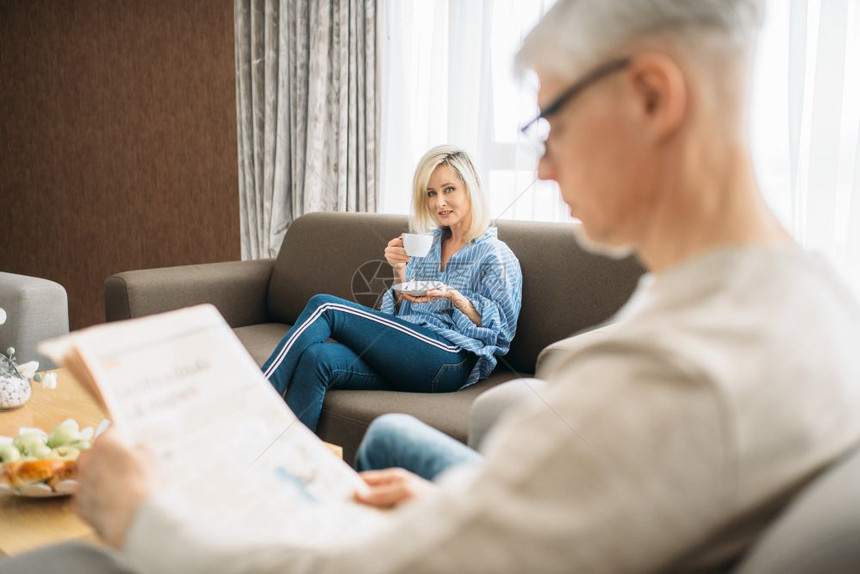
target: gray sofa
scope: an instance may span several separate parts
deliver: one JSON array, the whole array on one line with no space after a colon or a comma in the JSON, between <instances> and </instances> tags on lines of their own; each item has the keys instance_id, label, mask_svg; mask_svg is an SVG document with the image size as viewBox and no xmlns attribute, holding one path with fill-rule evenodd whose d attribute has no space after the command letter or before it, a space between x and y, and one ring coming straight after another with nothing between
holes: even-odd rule
<instances>
[{"instance_id":1,"label":"gray sofa","mask_svg":"<svg viewBox=\"0 0 860 574\"><path fill-rule=\"evenodd\" d=\"M853 574L860 571L860 460L860 448L855 448L811 478L785 508L781 509L771 525L748 551L733 574Z\"/></svg>"},{"instance_id":2,"label":"gray sofa","mask_svg":"<svg viewBox=\"0 0 860 574\"><path fill-rule=\"evenodd\" d=\"M391 271L382 254L388 241L407 229L406 217L372 214L314 213L297 218L289 229L276 260L234 262L123 272L106 279L106 316L108 321L127 319L206 302L216 306L258 363L262 364L314 293L330 293L374 307L391 282ZM613 261L583 252L576 243L569 224L501 221L498 225L499 235L519 258L523 273L523 306L511 350L490 378L461 392L434 394L338 390L327 393L318 429L321 438L344 447L344 459L350 462L369 423L381 413L396 412L411 414L465 443L469 409L474 398L483 391L506 380L534 373L538 354L547 345L606 320L629 298L643 270L635 260Z\"/></svg>"},{"instance_id":3,"label":"gray sofa","mask_svg":"<svg viewBox=\"0 0 860 574\"><path fill-rule=\"evenodd\" d=\"M0 272L0 308L5 310L7 317L5 324L0 325L0 351L5 352L10 347L16 348L16 362L38 361L41 369L55 368L55 364L47 357L38 352L37 344L43 340L69 333L68 297L65 288L56 282L45 279L4 272Z\"/></svg>"}]
</instances>

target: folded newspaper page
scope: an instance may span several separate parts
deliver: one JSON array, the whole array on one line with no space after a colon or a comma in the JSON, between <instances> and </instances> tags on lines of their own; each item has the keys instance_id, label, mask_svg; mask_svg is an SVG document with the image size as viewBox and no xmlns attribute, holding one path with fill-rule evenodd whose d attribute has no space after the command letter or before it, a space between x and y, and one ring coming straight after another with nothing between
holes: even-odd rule
<instances>
[{"instance_id":1,"label":"folded newspaper page","mask_svg":"<svg viewBox=\"0 0 860 574\"><path fill-rule=\"evenodd\" d=\"M216 309L210 305L201 305L167 313L89 328L42 344L40 350L68 369L100 399L117 429L133 441L145 444L158 459L159 473L165 483L157 496L171 502L178 516L201 523L207 520L215 531L222 524L225 535L263 542L282 541L321 543L337 538L365 535L384 513L351 501L354 491L365 486L359 476L298 420L272 386Z\"/></svg>"}]
</instances>

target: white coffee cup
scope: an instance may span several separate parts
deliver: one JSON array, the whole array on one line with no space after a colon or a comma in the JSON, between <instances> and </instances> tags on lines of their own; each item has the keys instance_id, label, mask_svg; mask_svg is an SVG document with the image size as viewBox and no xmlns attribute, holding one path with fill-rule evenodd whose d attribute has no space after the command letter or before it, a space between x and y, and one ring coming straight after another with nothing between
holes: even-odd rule
<instances>
[{"instance_id":1,"label":"white coffee cup","mask_svg":"<svg viewBox=\"0 0 860 574\"><path fill-rule=\"evenodd\" d=\"M412 257L425 257L429 252L433 243L433 235L429 234L407 234L402 235L405 250L408 255Z\"/></svg>"}]
</instances>

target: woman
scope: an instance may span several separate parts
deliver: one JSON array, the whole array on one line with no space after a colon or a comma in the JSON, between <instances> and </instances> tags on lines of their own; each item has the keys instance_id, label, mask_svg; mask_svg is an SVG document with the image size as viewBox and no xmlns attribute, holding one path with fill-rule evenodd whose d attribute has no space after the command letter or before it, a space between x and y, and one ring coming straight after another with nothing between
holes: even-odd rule
<instances>
[{"instance_id":1,"label":"woman","mask_svg":"<svg viewBox=\"0 0 860 574\"><path fill-rule=\"evenodd\" d=\"M411 258L406 254L401 236L390 240L385 250L385 258L394 269L395 284L411 280L435 280L446 284L444 289L431 290L419 298L389 290L384 295L380 311L329 295L314 295L262 368L266 376L302 422L315 431L319 418L325 393L329 388L390 390L416 392L450 392L466 387L489 375L496 364L496 356L508 353L520 309L522 279L519 263L509 248L497 238L496 228L489 228L488 206L473 165L466 153L452 146L439 146L428 151L418 164L413 181L413 214L409 225L414 233L433 233L433 246L427 256Z\"/></svg>"}]
</instances>

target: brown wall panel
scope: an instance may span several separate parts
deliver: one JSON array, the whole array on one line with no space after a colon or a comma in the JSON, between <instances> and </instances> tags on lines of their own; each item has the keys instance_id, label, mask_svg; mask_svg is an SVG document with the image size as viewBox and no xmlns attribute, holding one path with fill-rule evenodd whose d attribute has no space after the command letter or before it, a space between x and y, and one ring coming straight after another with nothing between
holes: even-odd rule
<instances>
[{"instance_id":1,"label":"brown wall panel","mask_svg":"<svg viewBox=\"0 0 860 574\"><path fill-rule=\"evenodd\" d=\"M103 281L108 275L124 270L239 259L240 255L233 6L233 0L0 0L0 270L49 278L63 284L69 293L70 323L74 329L103 321Z\"/></svg>"}]
</instances>

